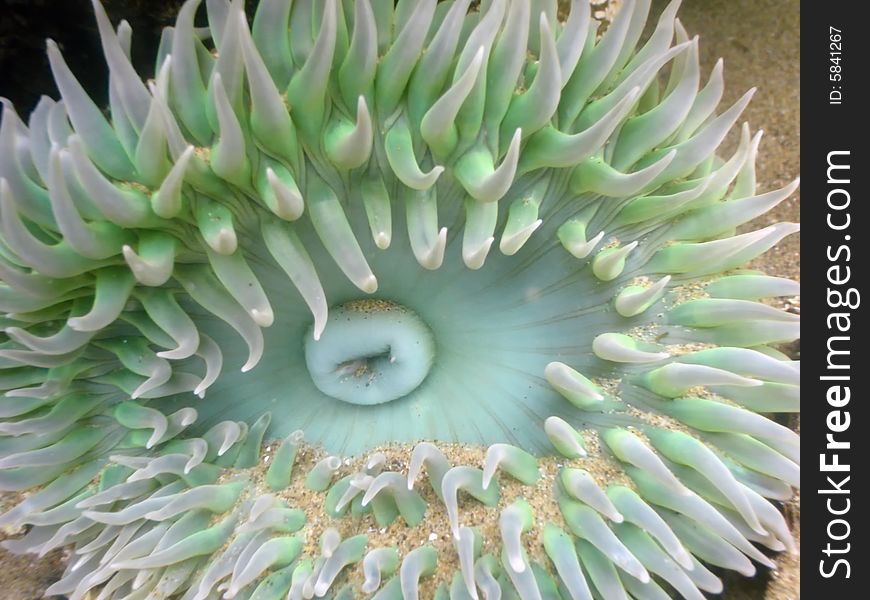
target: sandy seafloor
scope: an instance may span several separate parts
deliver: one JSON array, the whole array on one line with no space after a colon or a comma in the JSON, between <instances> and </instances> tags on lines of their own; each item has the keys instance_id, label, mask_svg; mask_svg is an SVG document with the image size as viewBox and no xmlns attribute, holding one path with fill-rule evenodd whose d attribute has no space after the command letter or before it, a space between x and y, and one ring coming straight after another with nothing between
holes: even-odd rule
<instances>
[{"instance_id":1,"label":"sandy seafloor","mask_svg":"<svg viewBox=\"0 0 870 600\"><path fill-rule=\"evenodd\" d=\"M799 0L685 0L679 14L690 35L700 34L702 66L707 74L720 56L725 59L725 105L735 100L748 88L756 86L759 90L743 116L755 132L760 127L765 131L757 162L759 189L765 191L782 187L799 174L800 150L800 73ZM63 552L57 551L40 560L32 556L13 556L0 549L0 600L30 600L43 597L44 591L63 570ZM783 555L778 558L780 568L775 574L761 573L751 580L725 574L726 590L721 597L727 600L797 600L800 596L799 558ZM776 275L799 279L799 235L792 235L752 265ZM779 221L799 221L799 191L773 211L759 219L758 225L762 226ZM800 524L800 503L798 497L785 509L799 544ZM795 298L782 301L785 308L799 313L801 300ZM0 496L0 513L10 508L16 498ZM665 0L654 0L652 14L657 15L666 4ZM723 155L728 155L737 140L731 138L723 149ZM799 357L799 345L788 349L795 357ZM799 420L795 419L788 424L799 429ZM0 532L1 538L14 532Z\"/></svg>"}]
</instances>

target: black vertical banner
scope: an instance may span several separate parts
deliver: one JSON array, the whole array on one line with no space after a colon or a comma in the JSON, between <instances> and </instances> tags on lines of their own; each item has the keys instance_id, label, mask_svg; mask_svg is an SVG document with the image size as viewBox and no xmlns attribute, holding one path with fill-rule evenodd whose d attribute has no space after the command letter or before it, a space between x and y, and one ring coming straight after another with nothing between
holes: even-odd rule
<instances>
[{"instance_id":1,"label":"black vertical banner","mask_svg":"<svg viewBox=\"0 0 870 600\"><path fill-rule=\"evenodd\" d=\"M807 294L803 295L802 375L804 382L801 424L803 455L801 547L803 597L808 598L867 598L865 575L869 541L866 525L870 482L870 439L866 373L870 352L861 352L867 338L862 333L867 271L868 186L867 115L870 99L866 78L869 37L862 17L864 2L838 2L821 5L803 2L801 33L802 175L802 285Z\"/></svg>"}]
</instances>

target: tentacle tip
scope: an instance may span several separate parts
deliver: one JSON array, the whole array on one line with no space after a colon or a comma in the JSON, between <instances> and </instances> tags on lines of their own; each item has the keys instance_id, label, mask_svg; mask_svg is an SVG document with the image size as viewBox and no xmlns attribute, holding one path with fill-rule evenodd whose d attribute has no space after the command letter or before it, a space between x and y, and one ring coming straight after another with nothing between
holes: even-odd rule
<instances>
[{"instance_id":1,"label":"tentacle tip","mask_svg":"<svg viewBox=\"0 0 870 600\"><path fill-rule=\"evenodd\" d=\"M468 268L472 270L478 270L483 266L492 244L496 238L490 236L476 249L469 251L463 251L463 261Z\"/></svg>"},{"instance_id":2,"label":"tentacle tip","mask_svg":"<svg viewBox=\"0 0 870 600\"><path fill-rule=\"evenodd\" d=\"M362 279L359 286L361 290L367 293L373 293L377 291L378 287L378 281L375 275L371 274L366 277Z\"/></svg>"},{"instance_id":3,"label":"tentacle tip","mask_svg":"<svg viewBox=\"0 0 870 600\"><path fill-rule=\"evenodd\" d=\"M777 540L771 540L767 542L767 547L776 552L783 552L789 549L781 541ZM790 555L792 553L789 551Z\"/></svg>"},{"instance_id":4,"label":"tentacle tip","mask_svg":"<svg viewBox=\"0 0 870 600\"><path fill-rule=\"evenodd\" d=\"M390 247L391 241L391 236L385 232L382 231L375 234L374 239L375 244L379 249L384 250Z\"/></svg>"},{"instance_id":5,"label":"tentacle tip","mask_svg":"<svg viewBox=\"0 0 870 600\"><path fill-rule=\"evenodd\" d=\"M237 247L238 242L234 231L229 228L223 227L215 236L213 243L214 250L220 254L227 255L234 253Z\"/></svg>"},{"instance_id":6,"label":"tentacle tip","mask_svg":"<svg viewBox=\"0 0 870 600\"><path fill-rule=\"evenodd\" d=\"M425 175L431 182L430 186L434 184L440 176L445 170L445 167L440 165L436 165L427 173Z\"/></svg>"},{"instance_id":7,"label":"tentacle tip","mask_svg":"<svg viewBox=\"0 0 870 600\"><path fill-rule=\"evenodd\" d=\"M257 325L261 327L268 327L272 325L274 321L274 313L271 308L267 307L268 308L260 309L254 308L250 310L250 315Z\"/></svg>"},{"instance_id":8,"label":"tentacle tip","mask_svg":"<svg viewBox=\"0 0 870 600\"><path fill-rule=\"evenodd\" d=\"M737 572L746 577L750 578L755 576L757 572L755 566L750 564L748 567L742 568Z\"/></svg>"}]
</instances>

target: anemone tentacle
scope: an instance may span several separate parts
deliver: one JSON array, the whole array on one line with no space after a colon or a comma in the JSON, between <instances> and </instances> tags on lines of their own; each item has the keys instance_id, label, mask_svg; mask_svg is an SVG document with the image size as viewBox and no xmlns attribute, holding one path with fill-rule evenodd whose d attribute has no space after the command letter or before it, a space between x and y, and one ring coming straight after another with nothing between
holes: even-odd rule
<instances>
[{"instance_id":1,"label":"anemone tentacle","mask_svg":"<svg viewBox=\"0 0 870 600\"><path fill-rule=\"evenodd\" d=\"M200 0L188 0L163 38L154 81L143 82L130 61L130 27L112 25L98 0L92 0L111 82L109 117L92 102L52 41L47 52L61 100L43 99L26 124L4 100L0 140L0 491L32 490L0 523L29 529L5 548L39 554L71 545L68 570L47 592L75 599L350 598L702 598L723 588L710 566L750 575L775 563L758 548L797 550L778 505L799 486L799 436L759 413L799 411L799 365L774 348L799 337L799 319L765 300L799 293L798 284L742 267L798 229L792 222L736 231L787 198L799 184L757 194L754 169L759 140L744 124L735 154L721 159L716 152L753 94L721 109L722 65L701 76L698 38L689 39L669 4L648 40L639 46L651 1L628 0L602 36L583 0L560 22L555 0L444 0L260 0L250 27L241 0L207 0L208 28L193 27Z\"/></svg>"}]
</instances>

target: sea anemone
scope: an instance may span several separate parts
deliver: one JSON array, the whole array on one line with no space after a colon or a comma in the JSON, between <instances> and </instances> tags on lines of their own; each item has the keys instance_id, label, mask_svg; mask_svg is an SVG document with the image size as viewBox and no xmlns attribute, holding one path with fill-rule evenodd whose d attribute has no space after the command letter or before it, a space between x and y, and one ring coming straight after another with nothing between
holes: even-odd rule
<instances>
[{"instance_id":1,"label":"sea anemone","mask_svg":"<svg viewBox=\"0 0 870 600\"><path fill-rule=\"evenodd\" d=\"M627 0L602 35L585 0L575 0L562 20L556 0L381 0L260 0L250 26L241 1L207 0L208 28L194 26L200 0L188 0L161 40L153 79L143 83L130 62L131 29L125 21L114 28L98 0L93 3L109 73L109 117L88 96L51 41L47 52L61 100L42 97L26 124L4 100L0 140L0 390L0 490L29 492L0 522L28 530L7 549L41 554L70 545L68 570L47 592L79 598L407 598L698 598L721 591L718 567L749 575L774 563L759 549L796 550L778 506L799 484L799 436L762 414L799 411L798 365L773 347L799 336L797 317L761 300L799 293L796 282L741 268L798 228L787 222L738 233L736 229L780 203L798 184L756 195L755 158L760 139L744 124L733 155L715 155L753 93L721 111L722 63L702 78L697 48L668 6L642 44L650 0Z\"/></svg>"}]
</instances>

